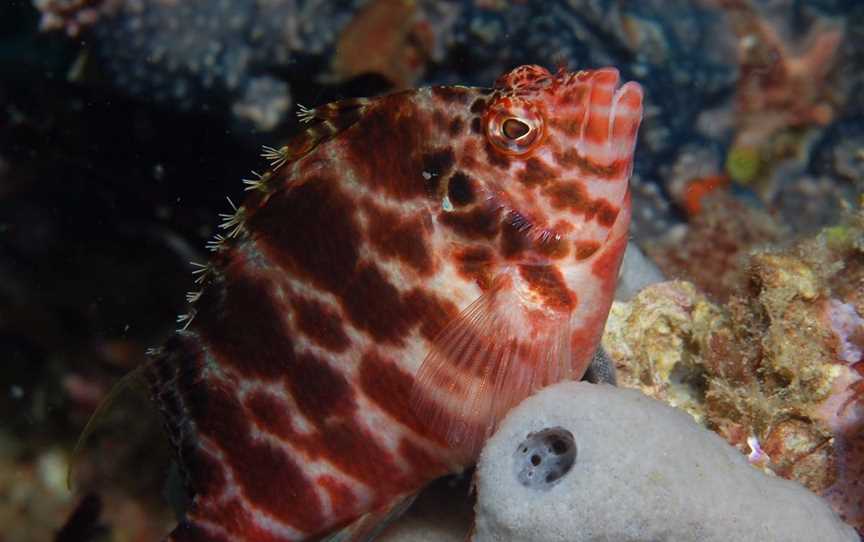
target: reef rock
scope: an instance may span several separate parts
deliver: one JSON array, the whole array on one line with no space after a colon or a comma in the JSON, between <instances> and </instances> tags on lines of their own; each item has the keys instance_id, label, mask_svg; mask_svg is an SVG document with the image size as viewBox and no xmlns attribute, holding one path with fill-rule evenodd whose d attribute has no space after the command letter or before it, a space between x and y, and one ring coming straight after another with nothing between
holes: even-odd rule
<instances>
[{"instance_id":1,"label":"reef rock","mask_svg":"<svg viewBox=\"0 0 864 542\"><path fill-rule=\"evenodd\" d=\"M710 541L752 541L783 540L858 541L854 530L840 521L824 501L797 483L770 476L750 466L746 458L715 434L697 425L690 416L638 391L578 382L557 384L528 399L510 413L483 450L477 472L478 501L474 540L478 542L505 540L514 542L635 541L689 540Z\"/></svg>"},{"instance_id":2,"label":"reef rock","mask_svg":"<svg viewBox=\"0 0 864 542\"><path fill-rule=\"evenodd\" d=\"M785 248L771 247L751 252L733 270L741 284L730 293L726 304L717 304L690 282L673 281L649 285L626 303L614 302L604 332L603 349L614 362L620 386L640 389L643 393L689 412L697 422L719 434L761 468L774 475L795 480L827 499L839 516L864 534L864 393L864 206L856 212L847 211L841 223Z\"/></svg>"}]
</instances>

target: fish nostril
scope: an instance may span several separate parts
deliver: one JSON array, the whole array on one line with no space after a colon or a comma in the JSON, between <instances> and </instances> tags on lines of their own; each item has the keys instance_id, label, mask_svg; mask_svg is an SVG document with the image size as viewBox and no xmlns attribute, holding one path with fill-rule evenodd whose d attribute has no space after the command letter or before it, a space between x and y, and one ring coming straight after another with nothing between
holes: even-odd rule
<instances>
[{"instance_id":1,"label":"fish nostril","mask_svg":"<svg viewBox=\"0 0 864 542\"><path fill-rule=\"evenodd\" d=\"M533 489L546 490L563 478L572 468L576 461L577 451L575 439L570 431L559 427L553 427L529 434L518 446L514 455L514 468L517 479L523 486Z\"/></svg>"}]
</instances>

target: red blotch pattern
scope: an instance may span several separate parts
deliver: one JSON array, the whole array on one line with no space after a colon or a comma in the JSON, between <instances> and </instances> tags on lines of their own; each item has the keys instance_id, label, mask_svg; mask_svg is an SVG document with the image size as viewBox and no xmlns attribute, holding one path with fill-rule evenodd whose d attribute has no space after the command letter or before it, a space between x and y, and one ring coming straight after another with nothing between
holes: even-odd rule
<instances>
[{"instance_id":1,"label":"red blotch pattern","mask_svg":"<svg viewBox=\"0 0 864 542\"><path fill-rule=\"evenodd\" d=\"M445 226L462 237L473 240L492 239L496 236L500 228L500 209L475 208L468 211L452 212L442 212L439 216L439 221Z\"/></svg>"},{"instance_id":2,"label":"red blotch pattern","mask_svg":"<svg viewBox=\"0 0 864 542\"><path fill-rule=\"evenodd\" d=\"M589 258L595 254L601 247L600 243L596 241L574 241L574 255L576 260L584 260Z\"/></svg>"},{"instance_id":3,"label":"red blotch pattern","mask_svg":"<svg viewBox=\"0 0 864 542\"><path fill-rule=\"evenodd\" d=\"M610 117L608 111L611 107L615 90L619 78L618 71L614 69L602 69L595 71L591 79L588 115L584 136L585 140L599 145L608 142L610 134Z\"/></svg>"},{"instance_id":4,"label":"red blotch pattern","mask_svg":"<svg viewBox=\"0 0 864 542\"><path fill-rule=\"evenodd\" d=\"M269 380L279 377L293 356L293 342L284 323L281 307L274 301L269 282L257 274L237 253L234 258L222 271L224 280L211 282L204 290L197 304L198 314L191 327L202 335L219 362L233 367L243 374Z\"/></svg>"},{"instance_id":5,"label":"red blotch pattern","mask_svg":"<svg viewBox=\"0 0 864 542\"><path fill-rule=\"evenodd\" d=\"M345 138L349 164L356 169L358 179L372 189L397 200L409 199L423 196L425 192L424 179L418 173L422 171L423 161L417 151L424 148L424 143L428 138L428 128L432 120L423 118L413 103L411 90L382 97L368 111L362 119L350 129L352 137Z\"/></svg>"},{"instance_id":6,"label":"red blotch pattern","mask_svg":"<svg viewBox=\"0 0 864 542\"><path fill-rule=\"evenodd\" d=\"M291 306L294 312L297 328L309 339L317 345L328 350L339 353L345 351L351 343L344 330L341 317L333 310L317 301L294 295L291 299Z\"/></svg>"},{"instance_id":7,"label":"red blotch pattern","mask_svg":"<svg viewBox=\"0 0 864 542\"><path fill-rule=\"evenodd\" d=\"M402 301L399 291L387 279L378 267L370 263L360 264L354 273L343 278L343 286L337 291L349 320L357 327L369 333L375 340L398 345L403 343L403 339L413 323L407 307Z\"/></svg>"},{"instance_id":8,"label":"red blotch pattern","mask_svg":"<svg viewBox=\"0 0 864 542\"><path fill-rule=\"evenodd\" d=\"M586 221L596 220L600 224L606 227L611 227L617 218L619 209L603 198L591 199L584 186L575 182L555 185L544 191L549 198L552 205L555 209L566 209L575 214L583 215Z\"/></svg>"},{"instance_id":9,"label":"red blotch pattern","mask_svg":"<svg viewBox=\"0 0 864 542\"><path fill-rule=\"evenodd\" d=\"M361 360L359 382L365 394L373 401L396 420L416 433L438 441L442 445L446 443L441 436L428 434L427 427L416 415L410 404L411 395L414 378L402 369L393 361L385 358L374 352L367 352Z\"/></svg>"},{"instance_id":10,"label":"red blotch pattern","mask_svg":"<svg viewBox=\"0 0 864 542\"><path fill-rule=\"evenodd\" d=\"M327 361L310 354L301 354L296 356L294 363L284 368L286 387L295 400L300 411L315 424L324 425L329 417L347 417L352 415L357 407L354 396L354 390L344 375L331 367Z\"/></svg>"},{"instance_id":11,"label":"red blotch pattern","mask_svg":"<svg viewBox=\"0 0 864 542\"><path fill-rule=\"evenodd\" d=\"M559 165L566 169L574 168L580 172L602 180L607 180L611 182L620 182L623 176L630 164L630 159L623 159L615 160L606 165L600 164L590 158L579 153L578 149L572 148L556 155L555 158Z\"/></svg>"},{"instance_id":12,"label":"red blotch pattern","mask_svg":"<svg viewBox=\"0 0 864 542\"><path fill-rule=\"evenodd\" d=\"M419 218L406 218L398 213L382 208L367 200L365 206L369 223L368 239L384 258L395 258L404 263L422 276L429 276L433 270L430 249L426 240L426 229Z\"/></svg>"},{"instance_id":13,"label":"red blotch pattern","mask_svg":"<svg viewBox=\"0 0 864 542\"><path fill-rule=\"evenodd\" d=\"M539 253L553 260L560 260L566 258L570 252L570 245L564 237L552 237L548 239L543 240L535 245L538 252Z\"/></svg>"},{"instance_id":14,"label":"red blotch pattern","mask_svg":"<svg viewBox=\"0 0 864 542\"><path fill-rule=\"evenodd\" d=\"M454 254L454 258L458 272L465 279L475 282L481 289L485 290L492 286L494 258L495 257L491 249L484 246L473 246L457 249Z\"/></svg>"},{"instance_id":15,"label":"red blotch pattern","mask_svg":"<svg viewBox=\"0 0 864 542\"><path fill-rule=\"evenodd\" d=\"M570 312L577 304L577 295L568 288L561 273L556 267L547 265L519 265L520 275L534 292L541 296L546 306L557 311Z\"/></svg>"},{"instance_id":16,"label":"red blotch pattern","mask_svg":"<svg viewBox=\"0 0 864 542\"><path fill-rule=\"evenodd\" d=\"M325 489L329 496L331 503L331 514L335 517L351 517L359 512L357 499L350 487L332 476L325 475L317 477L316 482Z\"/></svg>"},{"instance_id":17,"label":"red blotch pattern","mask_svg":"<svg viewBox=\"0 0 864 542\"><path fill-rule=\"evenodd\" d=\"M439 297L433 293L419 288L414 288L405 295L405 302L410 312L412 319L419 322L421 335L431 342L448 323L458 316L459 312L458 308L450 301Z\"/></svg>"},{"instance_id":18,"label":"red blotch pattern","mask_svg":"<svg viewBox=\"0 0 864 542\"><path fill-rule=\"evenodd\" d=\"M524 168L518 175L518 179L524 184L529 187L545 185L555 180L558 174L557 171L544 164L544 162L538 158L533 157L526 160Z\"/></svg>"},{"instance_id":19,"label":"red blotch pattern","mask_svg":"<svg viewBox=\"0 0 864 542\"><path fill-rule=\"evenodd\" d=\"M258 390L250 393L246 398L244 402L250 413L250 417L264 430L278 437L287 439L294 434L290 414L290 405L281 398L266 391Z\"/></svg>"},{"instance_id":20,"label":"red blotch pattern","mask_svg":"<svg viewBox=\"0 0 864 542\"><path fill-rule=\"evenodd\" d=\"M190 390L187 399L191 417L196 420L198 432L218 445L244 495L252 504L301 530L313 532L325 521L319 499L311 480L305 475L300 464L270 442L252 439L247 419L248 411L235 399L234 390L211 382L206 388L202 386ZM194 517L196 513L203 515L202 507L209 495L202 493L196 497ZM218 524L224 524L224 518L215 515L206 519Z\"/></svg>"},{"instance_id":21,"label":"red blotch pattern","mask_svg":"<svg viewBox=\"0 0 864 542\"><path fill-rule=\"evenodd\" d=\"M314 177L290 189L273 194L265 207L250 217L246 224L263 253L272 261L280 265L284 272L301 278L312 286L331 292L339 291L344 285L345 277L352 275L358 263L358 244L363 237L355 216L354 203L338 186L338 181L330 177Z\"/></svg>"}]
</instances>

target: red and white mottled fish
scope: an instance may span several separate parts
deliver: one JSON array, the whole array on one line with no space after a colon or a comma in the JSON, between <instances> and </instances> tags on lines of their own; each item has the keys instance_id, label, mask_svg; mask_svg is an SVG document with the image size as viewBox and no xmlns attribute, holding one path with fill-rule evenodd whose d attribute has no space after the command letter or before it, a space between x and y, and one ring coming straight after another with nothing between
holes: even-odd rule
<instances>
[{"instance_id":1,"label":"red and white mottled fish","mask_svg":"<svg viewBox=\"0 0 864 542\"><path fill-rule=\"evenodd\" d=\"M213 241L214 258L202 268L187 325L156 353L146 370L193 498L187 516L168 537L175 541L365 540L385 518L395 515L429 481L473 464L486 437L509 408L539 388L564 379L580 379L595 353L612 299L631 214L628 182L642 109L642 90L633 82L620 86L616 69L550 73L539 66L522 66L502 76L492 89L445 86L406 91L377 98L338 102L302 112L308 130L282 149L268 149L274 169L249 183L252 195L223 224L228 234Z\"/></svg>"}]
</instances>

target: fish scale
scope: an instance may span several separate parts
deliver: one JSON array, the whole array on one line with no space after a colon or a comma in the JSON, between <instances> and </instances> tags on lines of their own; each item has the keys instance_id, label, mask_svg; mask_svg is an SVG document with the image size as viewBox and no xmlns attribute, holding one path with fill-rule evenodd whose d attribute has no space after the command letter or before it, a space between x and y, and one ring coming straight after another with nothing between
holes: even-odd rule
<instances>
[{"instance_id":1,"label":"fish scale","mask_svg":"<svg viewBox=\"0 0 864 542\"><path fill-rule=\"evenodd\" d=\"M160 408L192 499L187 515L167 538L174 541L249 541L366 540L407 506L417 491L435 478L471 466L485 440L508 409L539 388L562 379L580 379L594 355L611 302L630 217L629 179L642 106L642 90L633 82L619 87L616 69L550 73L539 66L522 66L499 78L494 88L434 87L300 110L307 130L280 149L266 149L274 168L248 182L249 198L226 217L225 234L211 243L215 256L198 270L199 291L183 326L146 365L154 400Z\"/></svg>"}]
</instances>

